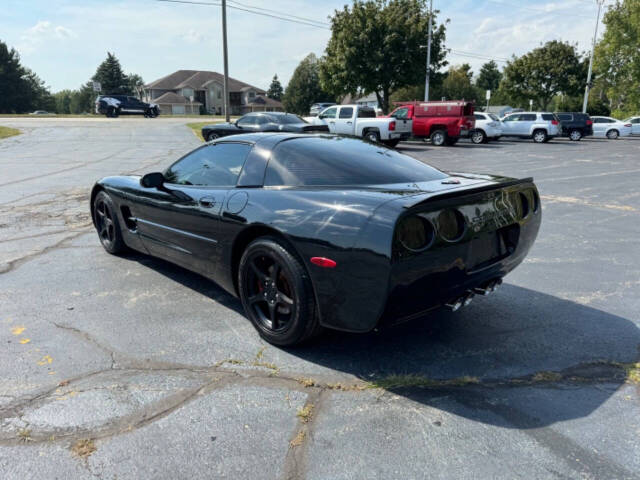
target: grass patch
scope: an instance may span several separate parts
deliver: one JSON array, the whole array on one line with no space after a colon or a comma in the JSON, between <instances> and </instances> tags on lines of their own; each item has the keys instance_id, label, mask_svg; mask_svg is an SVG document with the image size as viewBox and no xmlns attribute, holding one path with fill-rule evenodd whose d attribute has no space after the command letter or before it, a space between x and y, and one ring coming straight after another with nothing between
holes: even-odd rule
<instances>
[{"instance_id":1,"label":"grass patch","mask_svg":"<svg viewBox=\"0 0 640 480\"><path fill-rule=\"evenodd\" d=\"M96 447L94 441L91 439L81 439L74 444L71 448L72 453L81 458L86 458L96 451Z\"/></svg>"},{"instance_id":2,"label":"grass patch","mask_svg":"<svg viewBox=\"0 0 640 480\"><path fill-rule=\"evenodd\" d=\"M628 382L640 385L640 362L636 363L624 364L623 367L627 376L627 380Z\"/></svg>"},{"instance_id":3,"label":"grass patch","mask_svg":"<svg viewBox=\"0 0 640 480\"><path fill-rule=\"evenodd\" d=\"M202 137L201 130L204 126L216 123L224 123L224 117L215 117L210 117L210 121L201 122L187 123L187 127L191 128L194 133L202 142L206 140ZM232 117L231 120L232 121L239 117Z\"/></svg>"},{"instance_id":4,"label":"grass patch","mask_svg":"<svg viewBox=\"0 0 640 480\"><path fill-rule=\"evenodd\" d=\"M0 126L0 139L6 138L17 135L21 134L20 130L8 127Z\"/></svg>"},{"instance_id":5,"label":"grass patch","mask_svg":"<svg viewBox=\"0 0 640 480\"><path fill-rule=\"evenodd\" d=\"M31 437L31 430L27 429L20 429L18 433L18 438L21 443L26 443L34 441Z\"/></svg>"}]
</instances>

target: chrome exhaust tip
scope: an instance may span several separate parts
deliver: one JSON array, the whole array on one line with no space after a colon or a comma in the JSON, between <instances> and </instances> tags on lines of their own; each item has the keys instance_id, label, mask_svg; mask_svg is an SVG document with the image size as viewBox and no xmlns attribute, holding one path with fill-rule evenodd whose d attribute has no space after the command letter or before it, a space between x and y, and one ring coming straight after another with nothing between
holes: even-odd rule
<instances>
[{"instance_id":1,"label":"chrome exhaust tip","mask_svg":"<svg viewBox=\"0 0 640 480\"><path fill-rule=\"evenodd\" d=\"M462 307L464 303L463 299L459 298L457 299L451 303L449 303L445 304L445 306L454 312L458 310Z\"/></svg>"},{"instance_id":2,"label":"chrome exhaust tip","mask_svg":"<svg viewBox=\"0 0 640 480\"><path fill-rule=\"evenodd\" d=\"M492 291L488 288L485 288L477 287L473 289L474 293L477 294L485 296L490 294L491 292Z\"/></svg>"},{"instance_id":3,"label":"chrome exhaust tip","mask_svg":"<svg viewBox=\"0 0 640 480\"><path fill-rule=\"evenodd\" d=\"M465 307L469 305L473 299L473 298L475 295L476 294L470 291L469 291L463 300L463 306L465 306Z\"/></svg>"}]
</instances>

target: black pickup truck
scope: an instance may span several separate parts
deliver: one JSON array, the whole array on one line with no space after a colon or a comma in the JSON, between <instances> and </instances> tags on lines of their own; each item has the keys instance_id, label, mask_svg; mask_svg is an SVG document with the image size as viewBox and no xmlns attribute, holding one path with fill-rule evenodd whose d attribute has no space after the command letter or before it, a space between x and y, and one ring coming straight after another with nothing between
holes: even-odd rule
<instances>
[{"instance_id":1,"label":"black pickup truck","mask_svg":"<svg viewBox=\"0 0 640 480\"><path fill-rule=\"evenodd\" d=\"M585 113L569 112L561 112L556 114L560 121L562 129L561 136L570 138L573 141L579 141L582 137L593 135L593 123L589 115Z\"/></svg>"},{"instance_id":2,"label":"black pickup truck","mask_svg":"<svg viewBox=\"0 0 640 480\"><path fill-rule=\"evenodd\" d=\"M143 102L132 96L122 95L99 95L95 102L95 109L97 114L103 114L109 117L113 118L117 117L121 114L140 114L146 117L153 118L159 116L159 109L158 105Z\"/></svg>"}]
</instances>

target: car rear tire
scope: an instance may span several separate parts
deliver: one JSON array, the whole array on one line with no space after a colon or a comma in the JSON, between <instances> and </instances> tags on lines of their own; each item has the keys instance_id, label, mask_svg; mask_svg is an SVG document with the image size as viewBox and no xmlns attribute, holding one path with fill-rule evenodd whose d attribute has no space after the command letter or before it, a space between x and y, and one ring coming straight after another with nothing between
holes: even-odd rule
<instances>
[{"instance_id":1,"label":"car rear tire","mask_svg":"<svg viewBox=\"0 0 640 480\"><path fill-rule=\"evenodd\" d=\"M582 137L582 133L578 130L574 130L571 130L569 134L569 137L571 141L580 141Z\"/></svg>"},{"instance_id":2,"label":"car rear tire","mask_svg":"<svg viewBox=\"0 0 640 480\"><path fill-rule=\"evenodd\" d=\"M430 136L430 138L432 145L437 146L443 146L445 143L447 139L447 135L445 131L440 129L433 131Z\"/></svg>"},{"instance_id":3,"label":"car rear tire","mask_svg":"<svg viewBox=\"0 0 640 480\"><path fill-rule=\"evenodd\" d=\"M606 137L611 140L614 140L618 138L619 136L619 132L616 130L614 129L607 132Z\"/></svg>"},{"instance_id":4,"label":"car rear tire","mask_svg":"<svg viewBox=\"0 0 640 480\"><path fill-rule=\"evenodd\" d=\"M537 143L544 143L547 141L548 137L546 131L544 130L539 129L534 131L532 137L534 142Z\"/></svg>"},{"instance_id":5,"label":"car rear tire","mask_svg":"<svg viewBox=\"0 0 640 480\"><path fill-rule=\"evenodd\" d=\"M485 142L487 138L485 132L481 130L474 130L472 134L471 135L471 139L472 143L477 144L485 143Z\"/></svg>"},{"instance_id":6,"label":"car rear tire","mask_svg":"<svg viewBox=\"0 0 640 480\"><path fill-rule=\"evenodd\" d=\"M374 130L370 130L365 133L364 138L371 142L372 143L379 143L380 139L379 133Z\"/></svg>"},{"instance_id":7,"label":"car rear tire","mask_svg":"<svg viewBox=\"0 0 640 480\"><path fill-rule=\"evenodd\" d=\"M280 346L291 346L309 339L322 331L311 281L303 265L284 242L274 237L260 237L248 245L241 258L238 271L238 283L239 295L246 314L262 338L268 342Z\"/></svg>"},{"instance_id":8,"label":"car rear tire","mask_svg":"<svg viewBox=\"0 0 640 480\"><path fill-rule=\"evenodd\" d=\"M95 196L93 212L94 222L101 244L106 251L112 254L118 254L124 252L126 248L122 235L117 215L117 210L110 196L106 192L102 191Z\"/></svg>"},{"instance_id":9,"label":"car rear tire","mask_svg":"<svg viewBox=\"0 0 640 480\"><path fill-rule=\"evenodd\" d=\"M215 133L209 133L206 140L209 142L214 140L220 137L219 136L219 135Z\"/></svg>"},{"instance_id":10,"label":"car rear tire","mask_svg":"<svg viewBox=\"0 0 640 480\"><path fill-rule=\"evenodd\" d=\"M387 140L383 142L386 145L392 148L395 148L398 144L401 141L397 139L393 139L395 140Z\"/></svg>"}]
</instances>

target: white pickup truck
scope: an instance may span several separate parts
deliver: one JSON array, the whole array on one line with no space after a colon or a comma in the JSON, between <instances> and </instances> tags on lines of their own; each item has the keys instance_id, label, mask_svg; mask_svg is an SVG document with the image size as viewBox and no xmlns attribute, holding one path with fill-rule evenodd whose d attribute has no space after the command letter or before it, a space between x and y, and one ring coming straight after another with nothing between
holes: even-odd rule
<instances>
[{"instance_id":1,"label":"white pickup truck","mask_svg":"<svg viewBox=\"0 0 640 480\"><path fill-rule=\"evenodd\" d=\"M376 117L375 110L371 107L356 105L337 105L324 109L317 117L304 118L312 124L324 124L328 126L331 133L357 136L365 138L372 142L381 142L394 148L402 140L408 139L412 133L412 120L387 117Z\"/></svg>"}]
</instances>

